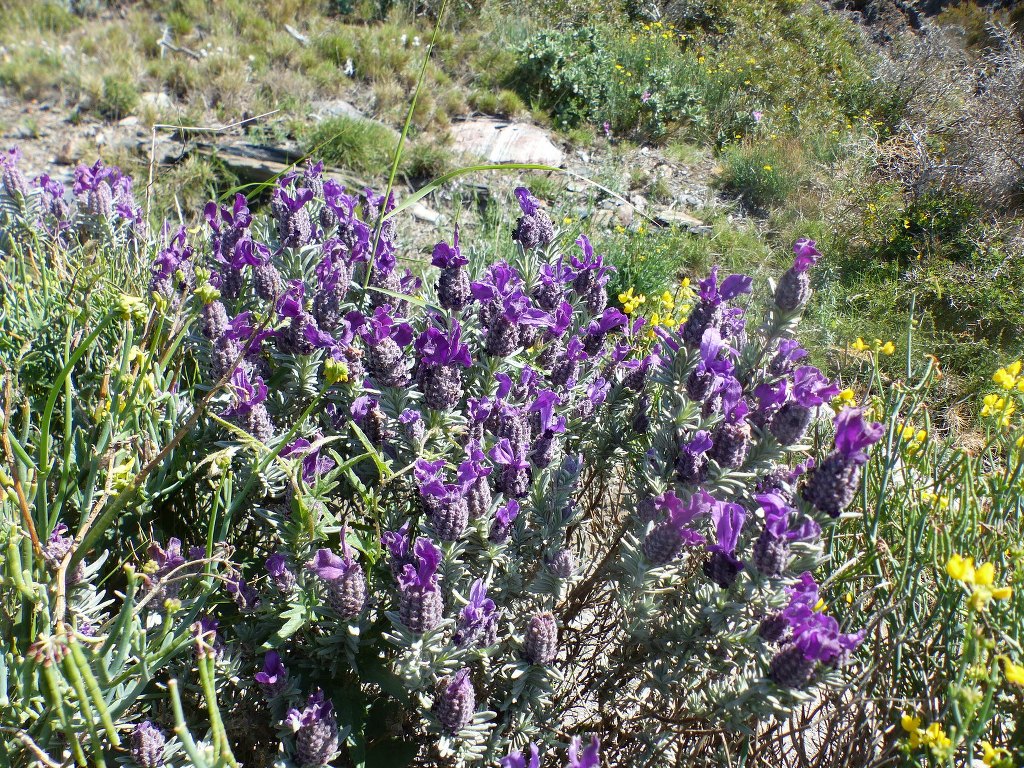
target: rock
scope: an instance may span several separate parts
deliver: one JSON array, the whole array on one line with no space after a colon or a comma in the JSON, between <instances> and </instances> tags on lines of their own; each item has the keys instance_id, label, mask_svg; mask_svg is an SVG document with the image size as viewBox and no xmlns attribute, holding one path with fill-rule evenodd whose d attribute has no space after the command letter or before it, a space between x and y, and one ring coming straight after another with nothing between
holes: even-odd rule
<instances>
[{"instance_id":1,"label":"rock","mask_svg":"<svg viewBox=\"0 0 1024 768\"><path fill-rule=\"evenodd\" d=\"M140 95L139 103L142 108L149 108L159 112L169 110L173 108L173 102L168 94L161 92L145 92Z\"/></svg>"},{"instance_id":2,"label":"rock","mask_svg":"<svg viewBox=\"0 0 1024 768\"><path fill-rule=\"evenodd\" d=\"M695 194L687 192L683 192L676 196L677 201L681 206L693 208L702 205L703 200Z\"/></svg>"},{"instance_id":3,"label":"rock","mask_svg":"<svg viewBox=\"0 0 1024 768\"><path fill-rule=\"evenodd\" d=\"M665 209L657 213L654 218L655 222L661 226L666 227L674 226L692 231L696 228L705 226L704 222L684 212Z\"/></svg>"},{"instance_id":4,"label":"rock","mask_svg":"<svg viewBox=\"0 0 1024 768\"><path fill-rule=\"evenodd\" d=\"M606 229L610 227L614 216L613 211L606 209L599 209L593 212L591 219L594 227L602 228Z\"/></svg>"},{"instance_id":5,"label":"rock","mask_svg":"<svg viewBox=\"0 0 1024 768\"><path fill-rule=\"evenodd\" d=\"M409 212L415 219L432 224L437 224L441 221L442 215L426 206L418 202L410 207Z\"/></svg>"},{"instance_id":6,"label":"rock","mask_svg":"<svg viewBox=\"0 0 1024 768\"><path fill-rule=\"evenodd\" d=\"M310 116L317 120L322 120L339 117L346 117L354 119L361 119L366 118L365 114L349 102L341 99L332 99L313 102L311 105Z\"/></svg>"},{"instance_id":7,"label":"rock","mask_svg":"<svg viewBox=\"0 0 1024 768\"><path fill-rule=\"evenodd\" d=\"M134 127L138 125L140 121L138 117L134 115L130 115L122 119L117 124L122 127Z\"/></svg>"},{"instance_id":8,"label":"rock","mask_svg":"<svg viewBox=\"0 0 1024 768\"><path fill-rule=\"evenodd\" d=\"M648 203L647 199L641 194L632 194L629 199L634 208L641 211L646 210Z\"/></svg>"},{"instance_id":9,"label":"rock","mask_svg":"<svg viewBox=\"0 0 1024 768\"><path fill-rule=\"evenodd\" d=\"M488 118L474 118L452 125L451 132L454 142L453 148L458 152L474 155L493 163L517 163L538 164L559 167L564 163L564 154L551 140L547 132L537 126L527 123L510 122Z\"/></svg>"},{"instance_id":10,"label":"rock","mask_svg":"<svg viewBox=\"0 0 1024 768\"><path fill-rule=\"evenodd\" d=\"M81 152L77 142L72 138L65 142L58 151L55 158L56 162L61 165L74 165L81 157Z\"/></svg>"},{"instance_id":11,"label":"rock","mask_svg":"<svg viewBox=\"0 0 1024 768\"><path fill-rule=\"evenodd\" d=\"M626 203L621 205L615 210L614 215L617 224L623 227L627 227L632 223L634 216L634 206L628 203Z\"/></svg>"}]
</instances>

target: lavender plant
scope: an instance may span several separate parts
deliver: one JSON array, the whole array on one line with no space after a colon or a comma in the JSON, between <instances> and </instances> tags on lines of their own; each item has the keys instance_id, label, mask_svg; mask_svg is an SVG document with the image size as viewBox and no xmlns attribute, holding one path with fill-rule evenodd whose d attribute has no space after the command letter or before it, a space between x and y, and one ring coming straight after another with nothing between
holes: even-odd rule
<instances>
[{"instance_id":1,"label":"lavender plant","mask_svg":"<svg viewBox=\"0 0 1024 768\"><path fill-rule=\"evenodd\" d=\"M812 470L805 436L818 427L837 388L807 365L794 337L808 270L819 255L810 241L797 244L793 291L781 284L764 323L747 322L748 277L709 275L684 326L671 330L607 305L608 268L584 235L569 243L536 199L519 188L514 258L470 271L458 233L434 249L431 267L403 263L393 198L347 191L313 165L279 180L266 218L245 197L207 206L199 235L167 229L151 243L150 308L125 298L69 359L49 388L40 426L4 407L12 494L4 498L4 632L17 641L0 671L15 717L3 721L7 754L101 762L119 756L138 764L323 766L339 759L359 765L398 753L409 764L537 765L566 749L570 767L624 764L714 763L824 687L841 681L863 635L823 610L812 573L824 565L820 538L849 507L878 428L858 409L837 415L836 451ZM119 229L38 227L39 206L29 201L10 236L34 235L75 252ZM74 393L70 373L87 352L119 371L104 385ZM83 210L115 224L132 218L103 206L105 175L91 172ZM60 483L48 482L52 433L61 438ZM49 424L59 398L65 404L60 433Z\"/></svg>"}]
</instances>

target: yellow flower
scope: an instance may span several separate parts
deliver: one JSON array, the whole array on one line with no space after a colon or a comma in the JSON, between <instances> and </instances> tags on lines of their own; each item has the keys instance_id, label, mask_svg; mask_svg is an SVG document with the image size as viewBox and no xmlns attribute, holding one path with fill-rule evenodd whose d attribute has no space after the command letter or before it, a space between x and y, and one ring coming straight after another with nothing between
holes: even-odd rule
<instances>
[{"instance_id":1,"label":"yellow flower","mask_svg":"<svg viewBox=\"0 0 1024 768\"><path fill-rule=\"evenodd\" d=\"M860 352L866 351L870 349L870 347L862 338L858 337L855 342L851 345L853 350Z\"/></svg>"},{"instance_id":2,"label":"yellow flower","mask_svg":"<svg viewBox=\"0 0 1024 768\"><path fill-rule=\"evenodd\" d=\"M949 560L946 565L946 572L952 578L959 581L970 584L974 583L975 572L973 558L964 558L958 554L954 554Z\"/></svg>"},{"instance_id":3,"label":"yellow flower","mask_svg":"<svg viewBox=\"0 0 1024 768\"><path fill-rule=\"evenodd\" d=\"M903 713L901 719L901 726L905 732L912 733L920 729L922 721L919 716Z\"/></svg>"},{"instance_id":4,"label":"yellow flower","mask_svg":"<svg viewBox=\"0 0 1024 768\"><path fill-rule=\"evenodd\" d=\"M1017 360L1005 367L998 369L992 377L994 382L1000 385L1003 389L1008 390L1012 389L1024 381L1020 376L1022 368L1022 360Z\"/></svg>"},{"instance_id":5,"label":"yellow flower","mask_svg":"<svg viewBox=\"0 0 1024 768\"><path fill-rule=\"evenodd\" d=\"M853 390L850 388L846 388L838 393L834 399L834 402L839 406L855 406L856 402Z\"/></svg>"},{"instance_id":6,"label":"yellow flower","mask_svg":"<svg viewBox=\"0 0 1024 768\"><path fill-rule=\"evenodd\" d=\"M895 346L893 342L889 341L882 343L881 340L875 339L876 345L878 351L887 356L892 356L895 352Z\"/></svg>"},{"instance_id":7,"label":"yellow flower","mask_svg":"<svg viewBox=\"0 0 1024 768\"><path fill-rule=\"evenodd\" d=\"M670 311L674 308L675 304L674 298L670 292L666 290L663 293L660 298L662 305L665 309Z\"/></svg>"},{"instance_id":8,"label":"yellow flower","mask_svg":"<svg viewBox=\"0 0 1024 768\"><path fill-rule=\"evenodd\" d=\"M1009 753L1007 749L994 747L990 742L986 741L979 742L983 752L982 761L985 766L1010 765L1010 763L1006 762L1009 757Z\"/></svg>"},{"instance_id":9,"label":"yellow flower","mask_svg":"<svg viewBox=\"0 0 1024 768\"><path fill-rule=\"evenodd\" d=\"M1004 657L1004 676L1006 681L1014 685L1024 687L1024 666L1019 665Z\"/></svg>"},{"instance_id":10,"label":"yellow flower","mask_svg":"<svg viewBox=\"0 0 1024 768\"><path fill-rule=\"evenodd\" d=\"M763 166L763 170L767 172L771 172L773 169L772 165L767 164Z\"/></svg>"}]
</instances>

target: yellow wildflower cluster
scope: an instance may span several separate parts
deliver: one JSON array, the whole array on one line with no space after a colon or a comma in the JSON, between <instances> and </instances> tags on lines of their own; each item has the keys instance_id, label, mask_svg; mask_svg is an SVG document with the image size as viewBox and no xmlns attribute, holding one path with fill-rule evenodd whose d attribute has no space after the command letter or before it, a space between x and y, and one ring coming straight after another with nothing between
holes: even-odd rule
<instances>
[{"instance_id":1,"label":"yellow wildflower cluster","mask_svg":"<svg viewBox=\"0 0 1024 768\"><path fill-rule=\"evenodd\" d=\"M851 407L856 405L856 401L853 389L851 388L847 388L840 391L833 399L833 403L840 408L847 407Z\"/></svg>"},{"instance_id":2,"label":"yellow wildflower cluster","mask_svg":"<svg viewBox=\"0 0 1024 768\"><path fill-rule=\"evenodd\" d=\"M969 603L972 609L979 612L984 610L991 600L1008 600L1012 595L1012 588L1008 586L994 587L995 577L995 566L991 563L986 563L975 566L972 557L965 558L958 554L954 554L947 563L946 572L952 578L971 588L971 597Z\"/></svg>"},{"instance_id":3,"label":"yellow wildflower cluster","mask_svg":"<svg viewBox=\"0 0 1024 768\"><path fill-rule=\"evenodd\" d=\"M854 351L861 352L867 351L889 356L895 353L895 347L894 342L890 341L883 342L882 340L876 338L872 343L867 343L859 336L851 346Z\"/></svg>"},{"instance_id":4,"label":"yellow wildflower cluster","mask_svg":"<svg viewBox=\"0 0 1024 768\"><path fill-rule=\"evenodd\" d=\"M993 768L1012 768L1012 763L1010 754L1007 749L999 747L994 747L989 741L982 741L978 742L982 749L982 763L986 766Z\"/></svg>"},{"instance_id":5,"label":"yellow wildflower cluster","mask_svg":"<svg viewBox=\"0 0 1024 768\"><path fill-rule=\"evenodd\" d=\"M623 306L623 310L626 315L631 315L637 311L640 306L646 302L646 296L643 294L635 294L634 290L631 286L627 291L619 294L617 298Z\"/></svg>"},{"instance_id":6,"label":"yellow wildflower cluster","mask_svg":"<svg viewBox=\"0 0 1024 768\"><path fill-rule=\"evenodd\" d=\"M910 424L902 424L897 429L897 433L903 441L905 451L908 455L912 456L919 453L927 439L928 435L927 431L923 429L915 429L914 425Z\"/></svg>"},{"instance_id":7,"label":"yellow wildflower cluster","mask_svg":"<svg viewBox=\"0 0 1024 768\"><path fill-rule=\"evenodd\" d=\"M993 375L992 380L1005 390L1017 389L1019 391L1024 392L1024 376L1021 375L1022 371L1022 360L1017 360L1003 368L998 369Z\"/></svg>"},{"instance_id":8,"label":"yellow wildflower cluster","mask_svg":"<svg viewBox=\"0 0 1024 768\"><path fill-rule=\"evenodd\" d=\"M981 413L981 417L989 417L995 419L1000 426L1006 428L1010 426L1011 418L1017 407L1011 398L992 393L983 397L983 407Z\"/></svg>"},{"instance_id":9,"label":"yellow wildflower cluster","mask_svg":"<svg viewBox=\"0 0 1024 768\"><path fill-rule=\"evenodd\" d=\"M920 492L920 498L922 503L936 506L941 509L948 509L949 505L949 499L944 495L925 490Z\"/></svg>"},{"instance_id":10,"label":"yellow wildflower cluster","mask_svg":"<svg viewBox=\"0 0 1024 768\"><path fill-rule=\"evenodd\" d=\"M911 750L928 749L936 760L942 762L948 760L952 753L952 741L939 723L932 723L926 728L922 728L921 718L915 715L903 714L901 718L901 725L904 731L908 733L908 743Z\"/></svg>"},{"instance_id":11,"label":"yellow wildflower cluster","mask_svg":"<svg viewBox=\"0 0 1024 768\"><path fill-rule=\"evenodd\" d=\"M1009 659L1004 657L1004 677L1006 681L1014 685L1024 687L1024 666L1016 664Z\"/></svg>"}]
</instances>

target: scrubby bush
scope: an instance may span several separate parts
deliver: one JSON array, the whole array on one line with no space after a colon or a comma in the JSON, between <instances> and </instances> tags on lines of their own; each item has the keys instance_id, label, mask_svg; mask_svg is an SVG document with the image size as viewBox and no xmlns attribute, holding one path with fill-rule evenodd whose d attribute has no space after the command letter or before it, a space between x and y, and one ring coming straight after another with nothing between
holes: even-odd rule
<instances>
[{"instance_id":1,"label":"scrubby bush","mask_svg":"<svg viewBox=\"0 0 1024 768\"><path fill-rule=\"evenodd\" d=\"M269 217L251 211L244 196L206 206L204 229L145 231L125 178L102 165L80 169L73 199L45 178L29 186L12 156L4 164L5 269L22 274L22 301L55 303L66 352L25 380L34 349L6 348L3 501L2 684L2 747L16 763L40 756L83 764L116 758L138 765L326 765L340 752L354 762L522 764L537 744L551 762L567 743L572 768L610 764L718 764L803 702L848 678L863 632L832 617L812 576L859 486L862 465L882 429L855 408L838 413L835 446L812 471L807 442L838 388L809 365L794 335L818 252L803 240L763 322L748 322L744 300L752 280L739 274L703 280L682 325L648 322L607 306L608 267L584 237L568 243L532 196L520 187L515 257L470 274L458 235L437 245L423 277L398 269L398 210L389 196L349 193L313 167L287 175L273 191ZM65 266L98 251L136 271L149 263L148 298L92 299ZM18 335L25 312L4 314L5 332Z\"/></svg>"},{"instance_id":2,"label":"scrubby bush","mask_svg":"<svg viewBox=\"0 0 1024 768\"><path fill-rule=\"evenodd\" d=\"M304 138L304 146L328 164L349 169L357 173L370 173L388 164L395 138L391 130L378 122L366 119L340 116L323 120L315 125Z\"/></svg>"}]
</instances>

